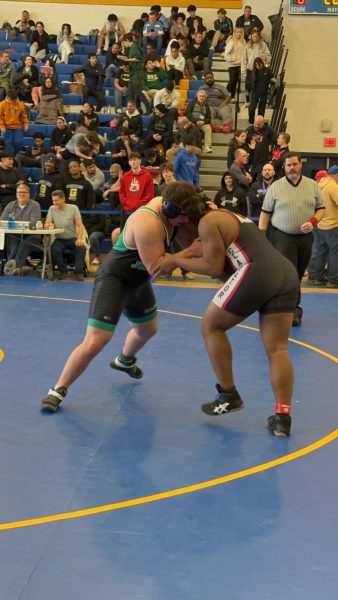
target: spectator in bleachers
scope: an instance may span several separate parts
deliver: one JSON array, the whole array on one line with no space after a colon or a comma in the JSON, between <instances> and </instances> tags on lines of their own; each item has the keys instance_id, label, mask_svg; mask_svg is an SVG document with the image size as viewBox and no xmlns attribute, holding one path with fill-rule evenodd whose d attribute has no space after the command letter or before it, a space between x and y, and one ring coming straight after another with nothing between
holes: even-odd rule
<instances>
[{"instance_id":1,"label":"spectator in bleachers","mask_svg":"<svg viewBox=\"0 0 338 600\"><path fill-rule=\"evenodd\" d=\"M48 41L49 43L49 37L44 28L44 24L40 21L36 21L36 28L33 32L31 38L30 55L38 62L42 61L47 55L49 52Z\"/></svg>"},{"instance_id":2,"label":"spectator in bleachers","mask_svg":"<svg viewBox=\"0 0 338 600\"><path fill-rule=\"evenodd\" d=\"M162 25L165 35L166 37L166 35L169 31L170 26L169 25L169 21L161 11L162 10L160 5L154 5L150 7L150 12L155 12L156 17L156 21L160 23Z\"/></svg>"},{"instance_id":3,"label":"spectator in bleachers","mask_svg":"<svg viewBox=\"0 0 338 600\"><path fill-rule=\"evenodd\" d=\"M128 99L135 101L142 96L143 73L142 54L140 47L134 40L132 34L127 34L123 39L123 43L129 56L124 57L124 60L128 62L130 75L130 84L128 87Z\"/></svg>"},{"instance_id":4,"label":"spectator in bleachers","mask_svg":"<svg viewBox=\"0 0 338 600\"><path fill-rule=\"evenodd\" d=\"M35 199L40 205L42 209L48 209L52 204L52 192L56 189L62 189L63 185L63 180L57 168L57 157L53 154L50 153L45 155L42 167L40 178L37 185L37 191Z\"/></svg>"},{"instance_id":5,"label":"spectator in bleachers","mask_svg":"<svg viewBox=\"0 0 338 600\"><path fill-rule=\"evenodd\" d=\"M114 82L114 106L116 112L122 112L123 98L127 98L128 90L130 79L130 68L128 63L122 63L115 75Z\"/></svg>"},{"instance_id":6,"label":"spectator in bleachers","mask_svg":"<svg viewBox=\"0 0 338 600\"><path fill-rule=\"evenodd\" d=\"M26 103L32 104L32 89L38 86L39 72L37 68L33 63L33 58L30 56L26 56L24 60L24 64L18 68L14 76L13 83L16 90L18 94L19 99Z\"/></svg>"},{"instance_id":7,"label":"spectator in bleachers","mask_svg":"<svg viewBox=\"0 0 338 600\"><path fill-rule=\"evenodd\" d=\"M315 258L315 278L313 282L314 285L321 285L326 284L327 288L338 289L338 189L337 185L338 181L338 165L333 165L328 169L327 176L320 180L318 184L321 191L325 206L325 212L323 217L318 224L317 230L316 241L317 250ZM328 279L326 282L326 265L328 265Z\"/></svg>"},{"instance_id":8,"label":"spectator in bleachers","mask_svg":"<svg viewBox=\"0 0 338 600\"><path fill-rule=\"evenodd\" d=\"M71 29L71 25L67 23L64 23L61 28L61 31L58 33L57 38L58 51L61 57L61 62L68 65L69 58L74 52L74 38L75 36Z\"/></svg>"},{"instance_id":9,"label":"spectator in bleachers","mask_svg":"<svg viewBox=\"0 0 338 600\"><path fill-rule=\"evenodd\" d=\"M135 31L138 35L141 40L143 33L143 31L145 24L148 20L149 15L145 12L143 12L140 18L135 20L132 27L132 31Z\"/></svg>"},{"instance_id":10,"label":"spectator in bleachers","mask_svg":"<svg viewBox=\"0 0 338 600\"><path fill-rule=\"evenodd\" d=\"M8 89L7 96L0 104L0 130L4 138L5 148L16 154L21 150L23 134L23 131L27 131L29 127L29 123L23 102L18 99L17 92L13 89Z\"/></svg>"},{"instance_id":11,"label":"spectator in bleachers","mask_svg":"<svg viewBox=\"0 0 338 600\"><path fill-rule=\"evenodd\" d=\"M204 136L204 145L203 152L210 153L212 152L212 132L210 122L211 124L211 111L207 101L207 93L203 90L198 90L196 99L190 102L185 111L185 116L203 132Z\"/></svg>"},{"instance_id":12,"label":"spectator in bleachers","mask_svg":"<svg viewBox=\"0 0 338 600\"><path fill-rule=\"evenodd\" d=\"M261 57L256 57L253 63L253 68L251 78L251 89L250 102L248 111L249 115L249 123L253 125L257 104L258 106L258 113L264 117L270 83L275 83L276 81L270 68L266 66Z\"/></svg>"},{"instance_id":13,"label":"spectator in bleachers","mask_svg":"<svg viewBox=\"0 0 338 600\"><path fill-rule=\"evenodd\" d=\"M182 35L184 38L188 38L189 34L189 29L184 23L186 19L185 13L181 12L179 14L178 12L176 19L173 23L170 28L170 39L177 39L177 35Z\"/></svg>"},{"instance_id":14,"label":"spectator in bleachers","mask_svg":"<svg viewBox=\"0 0 338 600\"><path fill-rule=\"evenodd\" d=\"M1 152L0 173L0 214L4 207L10 202L14 201L16 196L16 189L17 185L27 182L27 175L14 165L14 155L10 151L4 150Z\"/></svg>"},{"instance_id":15,"label":"spectator in bleachers","mask_svg":"<svg viewBox=\"0 0 338 600\"><path fill-rule=\"evenodd\" d=\"M91 132L87 133L75 133L66 144L65 149L57 153L57 158L61 160L80 159L86 159L89 157L93 157L99 152L100 141L96 132Z\"/></svg>"},{"instance_id":16,"label":"spectator in bleachers","mask_svg":"<svg viewBox=\"0 0 338 600\"><path fill-rule=\"evenodd\" d=\"M228 38L224 52L224 59L228 64L229 80L227 87L232 99L235 99L236 90L241 78L241 66L244 49L244 36L243 29L236 27L232 36Z\"/></svg>"},{"instance_id":17,"label":"spectator in bleachers","mask_svg":"<svg viewBox=\"0 0 338 600\"><path fill-rule=\"evenodd\" d=\"M207 31L205 26L199 21L198 17L194 17L192 25L192 30L189 34L188 38L191 44L192 43L193 45L195 38L196 40L196 34L201 34L203 41L206 41L206 37Z\"/></svg>"},{"instance_id":18,"label":"spectator in bleachers","mask_svg":"<svg viewBox=\"0 0 338 600\"><path fill-rule=\"evenodd\" d=\"M247 128L248 137L247 139L250 146L253 147L251 163L251 173L255 179L258 173L260 173L264 165L271 161L271 149L277 140L277 136L275 132L265 121L263 116L259 115L255 117L254 124Z\"/></svg>"},{"instance_id":19,"label":"spectator in bleachers","mask_svg":"<svg viewBox=\"0 0 338 600\"><path fill-rule=\"evenodd\" d=\"M289 134L285 132L280 132L277 138L277 147L272 153L272 158L270 162L274 169L276 173L275 179L279 179L285 175L284 168L284 159L286 154L290 151L289 147L290 139L291 139Z\"/></svg>"},{"instance_id":20,"label":"spectator in bleachers","mask_svg":"<svg viewBox=\"0 0 338 600\"><path fill-rule=\"evenodd\" d=\"M8 91L12 86L14 81L15 71L13 63L10 59L8 51L4 51L0 53L0 101L6 97Z\"/></svg>"},{"instance_id":21,"label":"spectator in bleachers","mask_svg":"<svg viewBox=\"0 0 338 600\"><path fill-rule=\"evenodd\" d=\"M64 150L66 145L73 135L72 132L63 116L58 116L56 120L56 127L52 130L51 135L51 148L55 153L59 153Z\"/></svg>"},{"instance_id":22,"label":"spectator in bleachers","mask_svg":"<svg viewBox=\"0 0 338 600\"><path fill-rule=\"evenodd\" d=\"M26 235L22 238L20 234L12 234L6 237L6 244L7 260L4 272L7 275L16 276L21 275L21 270L24 266L27 258L30 254L37 240L35 235ZM16 187L16 199L7 204L2 214L2 219L7 220L9 214L13 214L16 221L28 221L35 224L41 219L41 209L39 203L30 198L30 189L28 185L24 183L19 183Z\"/></svg>"},{"instance_id":23,"label":"spectator in bleachers","mask_svg":"<svg viewBox=\"0 0 338 600\"><path fill-rule=\"evenodd\" d=\"M45 137L44 133L40 132L35 132L33 136L34 142L31 146L28 146L25 150L18 153L15 158L19 169L23 167L32 167L41 168L41 160L42 156L47 154L50 150L49 144L45 143Z\"/></svg>"},{"instance_id":24,"label":"spectator in bleachers","mask_svg":"<svg viewBox=\"0 0 338 600\"><path fill-rule=\"evenodd\" d=\"M122 175L120 190L120 200L124 210L127 211L134 211L141 206L148 203L154 196L154 186L152 176L141 165L141 155L135 151L130 154L129 160L130 170Z\"/></svg>"},{"instance_id":25,"label":"spectator in bleachers","mask_svg":"<svg viewBox=\"0 0 338 600\"><path fill-rule=\"evenodd\" d=\"M184 139L184 147L179 149L174 161L174 168L175 178L177 181L182 180L192 184L197 188L199 188L199 176L200 160L194 151L194 144L195 140L188 133Z\"/></svg>"},{"instance_id":26,"label":"spectator in bleachers","mask_svg":"<svg viewBox=\"0 0 338 600\"><path fill-rule=\"evenodd\" d=\"M249 197L250 217L259 217L261 210L262 205L266 194L269 188L276 178L275 173L274 167L269 162L263 166L261 174L259 174L255 182L252 183L249 193Z\"/></svg>"},{"instance_id":27,"label":"spectator in bleachers","mask_svg":"<svg viewBox=\"0 0 338 600\"><path fill-rule=\"evenodd\" d=\"M109 14L101 30L99 35L98 42L97 54L100 55L102 51L107 52L113 43L117 43L120 42L125 34L125 30L123 25L118 19L117 15L113 14Z\"/></svg>"},{"instance_id":28,"label":"spectator in bleachers","mask_svg":"<svg viewBox=\"0 0 338 600\"><path fill-rule=\"evenodd\" d=\"M154 109L154 114L150 121L148 128L149 134L144 141L144 149L159 145L163 146L164 151L168 150L173 140L173 133L172 120L170 116L168 116L168 112L166 108L163 104L158 104Z\"/></svg>"},{"instance_id":29,"label":"spectator in bleachers","mask_svg":"<svg viewBox=\"0 0 338 600\"><path fill-rule=\"evenodd\" d=\"M88 63L82 67L76 69L73 74L78 73L84 73L85 83L83 87L83 101L84 103L88 102L89 96L93 96L97 102L96 111L100 112L105 102L105 98L102 87L105 79L105 73L104 68L98 61L96 54L92 53L88 53Z\"/></svg>"},{"instance_id":30,"label":"spectator in bleachers","mask_svg":"<svg viewBox=\"0 0 338 600\"><path fill-rule=\"evenodd\" d=\"M189 75L192 79L197 79L196 70L202 70L204 75L209 69L209 49L207 41L203 39L202 33L196 33L192 42L189 47L188 52L188 57L186 61L188 71Z\"/></svg>"},{"instance_id":31,"label":"spectator in bleachers","mask_svg":"<svg viewBox=\"0 0 338 600\"><path fill-rule=\"evenodd\" d=\"M226 171L221 178L221 189L216 194L213 201L218 208L225 209L242 215L247 217L247 207L244 191L238 186L237 181L230 172Z\"/></svg>"},{"instance_id":32,"label":"spectator in bleachers","mask_svg":"<svg viewBox=\"0 0 338 600\"><path fill-rule=\"evenodd\" d=\"M236 27L243 28L244 32L245 41L248 41L251 33L254 28L257 28L260 33L263 29L263 24L261 20L255 15L251 13L252 8L248 4L244 8L244 14L237 18L236 23Z\"/></svg>"},{"instance_id":33,"label":"spectator in bleachers","mask_svg":"<svg viewBox=\"0 0 338 600\"><path fill-rule=\"evenodd\" d=\"M250 100L250 96L252 80L252 72L255 58L260 57L266 65L271 61L271 54L267 45L261 36L258 29L254 29L250 36L250 38L244 47L242 58L241 69L242 73L246 76L245 84L246 94L246 108L247 108Z\"/></svg>"},{"instance_id":34,"label":"spectator in bleachers","mask_svg":"<svg viewBox=\"0 0 338 600\"><path fill-rule=\"evenodd\" d=\"M179 7L177 6L172 6L171 9L169 19L168 17L169 30L169 32L171 27L174 23L175 24L177 17L179 13ZM185 18L185 15L184 16Z\"/></svg>"},{"instance_id":35,"label":"spectator in bleachers","mask_svg":"<svg viewBox=\"0 0 338 600\"><path fill-rule=\"evenodd\" d=\"M205 91L207 98L207 102L211 112L211 123L217 125L220 123L225 133L229 133L229 129L231 131L233 119L231 104L231 97L226 87L219 83L216 83L212 71L205 72L205 85L200 87L199 89Z\"/></svg>"},{"instance_id":36,"label":"spectator in bleachers","mask_svg":"<svg viewBox=\"0 0 338 600\"><path fill-rule=\"evenodd\" d=\"M157 193L158 195L162 196L165 190L169 184L174 182L176 181L174 173L174 167L172 163L166 162L160 166L160 174L163 179L164 180L162 184L158 186Z\"/></svg>"},{"instance_id":37,"label":"spectator in bleachers","mask_svg":"<svg viewBox=\"0 0 338 600\"><path fill-rule=\"evenodd\" d=\"M160 68L161 64L161 57L157 52L153 45L151 43L147 43L146 45L144 54L142 59L143 61L143 69L147 60L151 60L156 68Z\"/></svg>"},{"instance_id":38,"label":"spectator in bleachers","mask_svg":"<svg viewBox=\"0 0 338 600\"><path fill-rule=\"evenodd\" d=\"M177 87L180 81L184 76L185 65L186 61L179 49L179 42L174 42L171 46L170 50L170 54L166 58L166 64L167 76L170 82L174 82Z\"/></svg>"},{"instance_id":39,"label":"spectator in bleachers","mask_svg":"<svg viewBox=\"0 0 338 600\"><path fill-rule=\"evenodd\" d=\"M103 201L109 202L113 210L118 210L120 207L120 200L119 196L121 181L123 175L123 171L121 167L118 163L113 163L110 167L109 171L110 175L110 179L105 186L105 190L102 195Z\"/></svg>"},{"instance_id":40,"label":"spectator in bleachers","mask_svg":"<svg viewBox=\"0 0 338 600\"><path fill-rule=\"evenodd\" d=\"M81 109L79 118L78 123L81 125L85 126L88 131L93 131L97 132L99 125L99 119L94 109L94 105L89 102L85 102L82 109Z\"/></svg>"},{"instance_id":41,"label":"spectator in bleachers","mask_svg":"<svg viewBox=\"0 0 338 600\"><path fill-rule=\"evenodd\" d=\"M89 243L91 252L93 257L90 264L96 265L101 265L100 249L100 245L103 240L108 237L111 231L111 221L108 215L102 214L94 214L89 216L86 220L86 230L89 237Z\"/></svg>"},{"instance_id":42,"label":"spectator in bleachers","mask_svg":"<svg viewBox=\"0 0 338 600\"><path fill-rule=\"evenodd\" d=\"M253 180L252 176L248 170L248 153L244 149L240 148L235 151L234 161L230 167L229 172L231 175L237 182L240 188L246 193L247 193L251 184Z\"/></svg>"},{"instance_id":43,"label":"spectator in bleachers","mask_svg":"<svg viewBox=\"0 0 338 600\"><path fill-rule=\"evenodd\" d=\"M112 157L116 163L120 164L123 170L124 171L128 171L130 167L129 162L129 158L132 152L134 144L130 137L129 129L123 127L118 130L118 135L116 139L112 142Z\"/></svg>"},{"instance_id":44,"label":"spectator in bleachers","mask_svg":"<svg viewBox=\"0 0 338 600\"><path fill-rule=\"evenodd\" d=\"M149 108L152 102L157 90L161 89L162 82L166 81L167 74L164 69L155 67L155 66L152 60L147 60L144 66L143 83L143 93L142 100L147 108L147 112L149 112Z\"/></svg>"},{"instance_id":45,"label":"spectator in bleachers","mask_svg":"<svg viewBox=\"0 0 338 600\"><path fill-rule=\"evenodd\" d=\"M81 165L77 161L73 160L68 163L68 174L65 178L63 187L65 191L67 202L77 206L80 211L93 209L95 202L95 197L93 187L85 178L81 171Z\"/></svg>"},{"instance_id":46,"label":"spectator in bleachers","mask_svg":"<svg viewBox=\"0 0 338 600\"><path fill-rule=\"evenodd\" d=\"M63 115L63 104L61 92L52 78L47 77L44 84L41 86L40 97L40 101L38 105L35 123L47 124L56 124L57 117Z\"/></svg>"},{"instance_id":47,"label":"spectator in bleachers","mask_svg":"<svg viewBox=\"0 0 338 600\"><path fill-rule=\"evenodd\" d=\"M197 9L195 5L189 5L187 8L187 12L189 13L189 17L186 20L186 25L188 28L191 35L194 31L194 24L193 26L194 19L198 19L200 25L203 25L203 19L199 16L196 15L196 11Z\"/></svg>"},{"instance_id":48,"label":"spectator in bleachers","mask_svg":"<svg viewBox=\"0 0 338 600\"><path fill-rule=\"evenodd\" d=\"M31 33L34 29L35 25L34 21L29 18L29 12L23 9L22 13L21 18L15 22L13 29L11 31L10 36L12 40L16 40L18 35L20 34L22 40L29 41L31 37Z\"/></svg>"},{"instance_id":49,"label":"spectator in bleachers","mask_svg":"<svg viewBox=\"0 0 338 600\"><path fill-rule=\"evenodd\" d=\"M145 49L147 42L151 42L154 46L158 54L160 55L162 50L163 44L164 29L160 21L157 20L157 16L154 11L150 11L149 14L148 20L145 24L143 30L142 44Z\"/></svg>"},{"instance_id":50,"label":"spectator in bleachers","mask_svg":"<svg viewBox=\"0 0 338 600\"><path fill-rule=\"evenodd\" d=\"M213 51L217 48L219 51L223 51L228 38L233 35L233 24L231 19L227 17L227 11L221 7L217 12L217 18L214 22L214 33L211 41L210 50Z\"/></svg>"},{"instance_id":51,"label":"spectator in bleachers","mask_svg":"<svg viewBox=\"0 0 338 600\"><path fill-rule=\"evenodd\" d=\"M141 160L141 166L147 170L151 175L153 179L154 187L154 195L157 195L157 189L162 181L162 177L160 173L160 165L166 160L159 151L154 148L149 148L144 151L144 155Z\"/></svg>"},{"instance_id":52,"label":"spectator in bleachers","mask_svg":"<svg viewBox=\"0 0 338 600\"><path fill-rule=\"evenodd\" d=\"M83 281L86 250L83 239L84 235L84 226L78 206L66 202L66 198L63 190L55 190L52 195L53 205L49 208L45 224L45 228L59 228L65 231L60 234L56 234L56 238L51 247L52 262L53 266L57 266L59 270L59 279L66 279L68 276L67 266L63 254L65 250L70 250L74 254L75 262L75 278L79 281Z\"/></svg>"},{"instance_id":53,"label":"spectator in bleachers","mask_svg":"<svg viewBox=\"0 0 338 600\"><path fill-rule=\"evenodd\" d=\"M229 144L227 156L227 166L229 170L234 160L235 156L235 151L240 148L246 151L248 155L248 162L251 162L252 155L255 144L251 142L251 146L248 145L247 140L248 135L247 131L243 130L238 130L234 132L233 138L229 139Z\"/></svg>"},{"instance_id":54,"label":"spectator in bleachers","mask_svg":"<svg viewBox=\"0 0 338 600\"><path fill-rule=\"evenodd\" d=\"M87 181L92 185L94 191L95 199L95 203L101 203L103 199L102 196L104 189L105 177L103 171L99 169L94 160L89 159L82 162L82 173Z\"/></svg>"},{"instance_id":55,"label":"spectator in bleachers","mask_svg":"<svg viewBox=\"0 0 338 600\"><path fill-rule=\"evenodd\" d=\"M174 142L171 147L166 153L166 158L168 162L173 163L178 151L180 147L184 147L184 140L186 136L188 132L191 140L193 137L193 144L194 148L193 152L197 155L201 154L202 148L202 133L198 127L191 122L189 120L186 116L180 116L177 120L177 128L174 134Z\"/></svg>"},{"instance_id":56,"label":"spectator in bleachers","mask_svg":"<svg viewBox=\"0 0 338 600\"><path fill-rule=\"evenodd\" d=\"M157 91L154 97L154 108L159 104L163 104L167 110L168 117L172 124L173 129L174 123L178 117L178 110L180 99L180 92L174 89L174 85L173 81L169 81L164 88Z\"/></svg>"},{"instance_id":57,"label":"spectator in bleachers","mask_svg":"<svg viewBox=\"0 0 338 600\"><path fill-rule=\"evenodd\" d=\"M105 73L107 78L114 78L120 67L122 63L119 57L121 53L121 46L120 42L114 42L109 50L107 51L105 65Z\"/></svg>"},{"instance_id":58,"label":"spectator in bleachers","mask_svg":"<svg viewBox=\"0 0 338 600\"><path fill-rule=\"evenodd\" d=\"M143 121L140 113L136 107L135 102L129 100L127 103L126 111L119 117L118 122L118 127L127 128L129 132L131 140L135 143L138 143L142 135L143 129Z\"/></svg>"}]
</instances>

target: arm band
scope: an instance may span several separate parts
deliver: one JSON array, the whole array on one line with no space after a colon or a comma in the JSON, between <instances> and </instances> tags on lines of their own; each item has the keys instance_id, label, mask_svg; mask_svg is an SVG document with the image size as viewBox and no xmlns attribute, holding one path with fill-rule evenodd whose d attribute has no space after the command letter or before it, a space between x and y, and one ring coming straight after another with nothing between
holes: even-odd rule
<instances>
[{"instance_id":1,"label":"arm band","mask_svg":"<svg viewBox=\"0 0 338 600\"><path fill-rule=\"evenodd\" d=\"M312 217L309 221L313 226L314 227L316 227L318 223L318 219L316 217Z\"/></svg>"}]
</instances>

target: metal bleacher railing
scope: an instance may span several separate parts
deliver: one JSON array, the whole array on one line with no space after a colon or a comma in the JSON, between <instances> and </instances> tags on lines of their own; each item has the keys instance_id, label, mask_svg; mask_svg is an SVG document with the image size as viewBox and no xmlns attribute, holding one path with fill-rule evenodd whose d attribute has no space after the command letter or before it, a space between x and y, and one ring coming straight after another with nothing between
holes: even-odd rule
<instances>
[{"instance_id":1,"label":"metal bleacher railing","mask_svg":"<svg viewBox=\"0 0 338 600\"><path fill-rule=\"evenodd\" d=\"M270 105L273 110L272 116L270 122L270 126L277 131L286 131L287 124L286 119L287 110L285 106L286 97L284 93L285 89L284 77L285 75L285 66L289 50L285 49L284 40L283 13L283 2L282 0L278 13L269 17L272 27L270 47L271 56L270 67L278 82L276 85L271 86L270 101ZM240 107L240 94L245 83L240 81L237 86L236 101L235 123L234 128L237 129L238 114Z\"/></svg>"}]
</instances>

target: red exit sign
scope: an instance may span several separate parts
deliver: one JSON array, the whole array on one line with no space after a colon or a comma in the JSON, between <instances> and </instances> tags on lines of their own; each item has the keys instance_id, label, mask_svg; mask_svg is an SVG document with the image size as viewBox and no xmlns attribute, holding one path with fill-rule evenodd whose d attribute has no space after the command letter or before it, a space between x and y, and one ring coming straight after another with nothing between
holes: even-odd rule
<instances>
[{"instance_id":1,"label":"red exit sign","mask_svg":"<svg viewBox=\"0 0 338 600\"><path fill-rule=\"evenodd\" d=\"M335 147L336 145L336 138L330 137L325 137L324 140L324 147Z\"/></svg>"}]
</instances>

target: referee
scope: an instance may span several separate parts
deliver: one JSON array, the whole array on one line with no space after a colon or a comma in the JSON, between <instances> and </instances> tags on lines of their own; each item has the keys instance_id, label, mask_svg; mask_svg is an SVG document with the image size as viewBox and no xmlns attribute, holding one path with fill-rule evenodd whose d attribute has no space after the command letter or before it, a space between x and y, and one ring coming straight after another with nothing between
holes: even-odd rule
<instances>
[{"instance_id":1,"label":"referee","mask_svg":"<svg viewBox=\"0 0 338 600\"><path fill-rule=\"evenodd\" d=\"M301 172L302 168L301 155L296 152L290 152L285 155L284 162L285 177L278 180L271 185L266 194L263 203L259 221L259 228L267 233L267 237L276 249L292 262L298 273L300 282L304 274L310 258L313 239L313 230L324 215L324 203L317 183L312 179L302 176ZM301 294L299 289L298 298L292 325L297 326L301 325L303 311L300 305Z\"/></svg>"}]
</instances>

